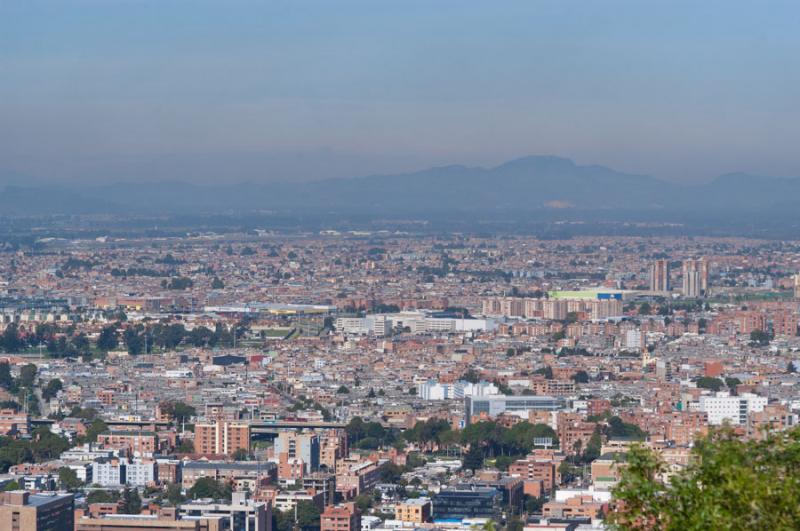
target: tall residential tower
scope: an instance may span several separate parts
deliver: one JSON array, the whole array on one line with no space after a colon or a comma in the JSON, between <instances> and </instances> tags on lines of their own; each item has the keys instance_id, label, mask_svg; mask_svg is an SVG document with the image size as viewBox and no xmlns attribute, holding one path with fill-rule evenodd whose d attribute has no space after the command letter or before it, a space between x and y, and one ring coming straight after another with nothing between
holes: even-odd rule
<instances>
[{"instance_id":1,"label":"tall residential tower","mask_svg":"<svg viewBox=\"0 0 800 531\"><path fill-rule=\"evenodd\" d=\"M666 292L670 291L669 261L665 259L660 259L655 261L651 264L650 271L650 291L661 292Z\"/></svg>"}]
</instances>

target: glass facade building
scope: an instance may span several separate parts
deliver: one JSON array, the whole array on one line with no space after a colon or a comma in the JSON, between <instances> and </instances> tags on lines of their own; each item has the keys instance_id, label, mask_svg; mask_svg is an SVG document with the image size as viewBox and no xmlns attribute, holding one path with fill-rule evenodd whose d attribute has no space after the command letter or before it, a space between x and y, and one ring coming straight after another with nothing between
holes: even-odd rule
<instances>
[{"instance_id":1,"label":"glass facade building","mask_svg":"<svg viewBox=\"0 0 800 531\"><path fill-rule=\"evenodd\" d=\"M472 417L483 414L493 417L505 412L550 411L557 411L563 409L567 403L562 397L539 396L521 396L491 395L478 397L465 397L465 404L466 420L468 424Z\"/></svg>"},{"instance_id":2,"label":"glass facade building","mask_svg":"<svg viewBox=\"0 0 800 531\"><path fill-rule=\"evenodd\" d=\"M471 487L442 490L432 498L433 517L434 521L458 521L471 518L489 518L499 521L502 507L502 495L497 489L488 487Z\"/></svg>"}]
</instances>

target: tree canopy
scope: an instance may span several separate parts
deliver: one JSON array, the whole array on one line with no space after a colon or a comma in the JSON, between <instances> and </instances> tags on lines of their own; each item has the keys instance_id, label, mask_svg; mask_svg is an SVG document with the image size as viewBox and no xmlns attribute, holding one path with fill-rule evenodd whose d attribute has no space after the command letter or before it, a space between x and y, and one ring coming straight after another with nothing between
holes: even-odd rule
<instances>
[{"instance_id":1,"label":"tree canopy","mask_svg":"<svg viewBox=\"0 0 800 531\"><path fill-rule=\"evenodd\" d=\"M663 478L668 466L654 453L645 447L636 445L628 453L621 480L614 492L616 503L608 518L614 529L624 530L738 530L761 529L779 530L800 528L800 429L769 434L762 440L743 441L728 429L722 429L697 442L694 448L691 463L686 469L671 476L668 482Z\"/></svg>"}]
</instances>

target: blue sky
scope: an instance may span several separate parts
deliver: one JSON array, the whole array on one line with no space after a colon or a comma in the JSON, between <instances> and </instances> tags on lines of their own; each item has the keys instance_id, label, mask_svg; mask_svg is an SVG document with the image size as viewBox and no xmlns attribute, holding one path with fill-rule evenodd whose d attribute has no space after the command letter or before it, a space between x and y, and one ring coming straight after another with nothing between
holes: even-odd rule
<instances>
[{"instance_id":1,"label":"blue sky","mask_svg":"<svg viewBox=\"0 0 800 531\"><path fill-rule=\"evenodd\" d=\"M527 154L555 154L628 171L684 181L705 180L729 171L800 177L796 140L800 135L800 2L640 0L622 1L319 0L253 1L155 0L0 0L0 181L106 181L176 179L202 182L310 179L407 171L443 164L491 165Z\"/></svg>"}]
</instances>

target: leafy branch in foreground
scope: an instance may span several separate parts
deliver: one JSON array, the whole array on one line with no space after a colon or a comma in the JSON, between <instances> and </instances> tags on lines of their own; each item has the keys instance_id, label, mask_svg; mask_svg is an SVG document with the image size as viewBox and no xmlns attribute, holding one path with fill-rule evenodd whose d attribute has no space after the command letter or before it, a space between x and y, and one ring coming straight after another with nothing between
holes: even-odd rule
<instances>
[{"instance_id":1,"label":"leafy branch in foreground","mask_svg":"<svg viewBox=\"0 0 800 531\"><path fill-rule=\"evenodd\" d=\"M652 451L641 445L634 446L628 454L621 480L614 491L615 505L607 519L613 530L744 530L755 529L786 530L800 528L800 429L769 434L762 440L742 441L729 429L721 429L698 441L692 452L691 465L671 475L667 465Z\"/></svg>"}]
</instances>

